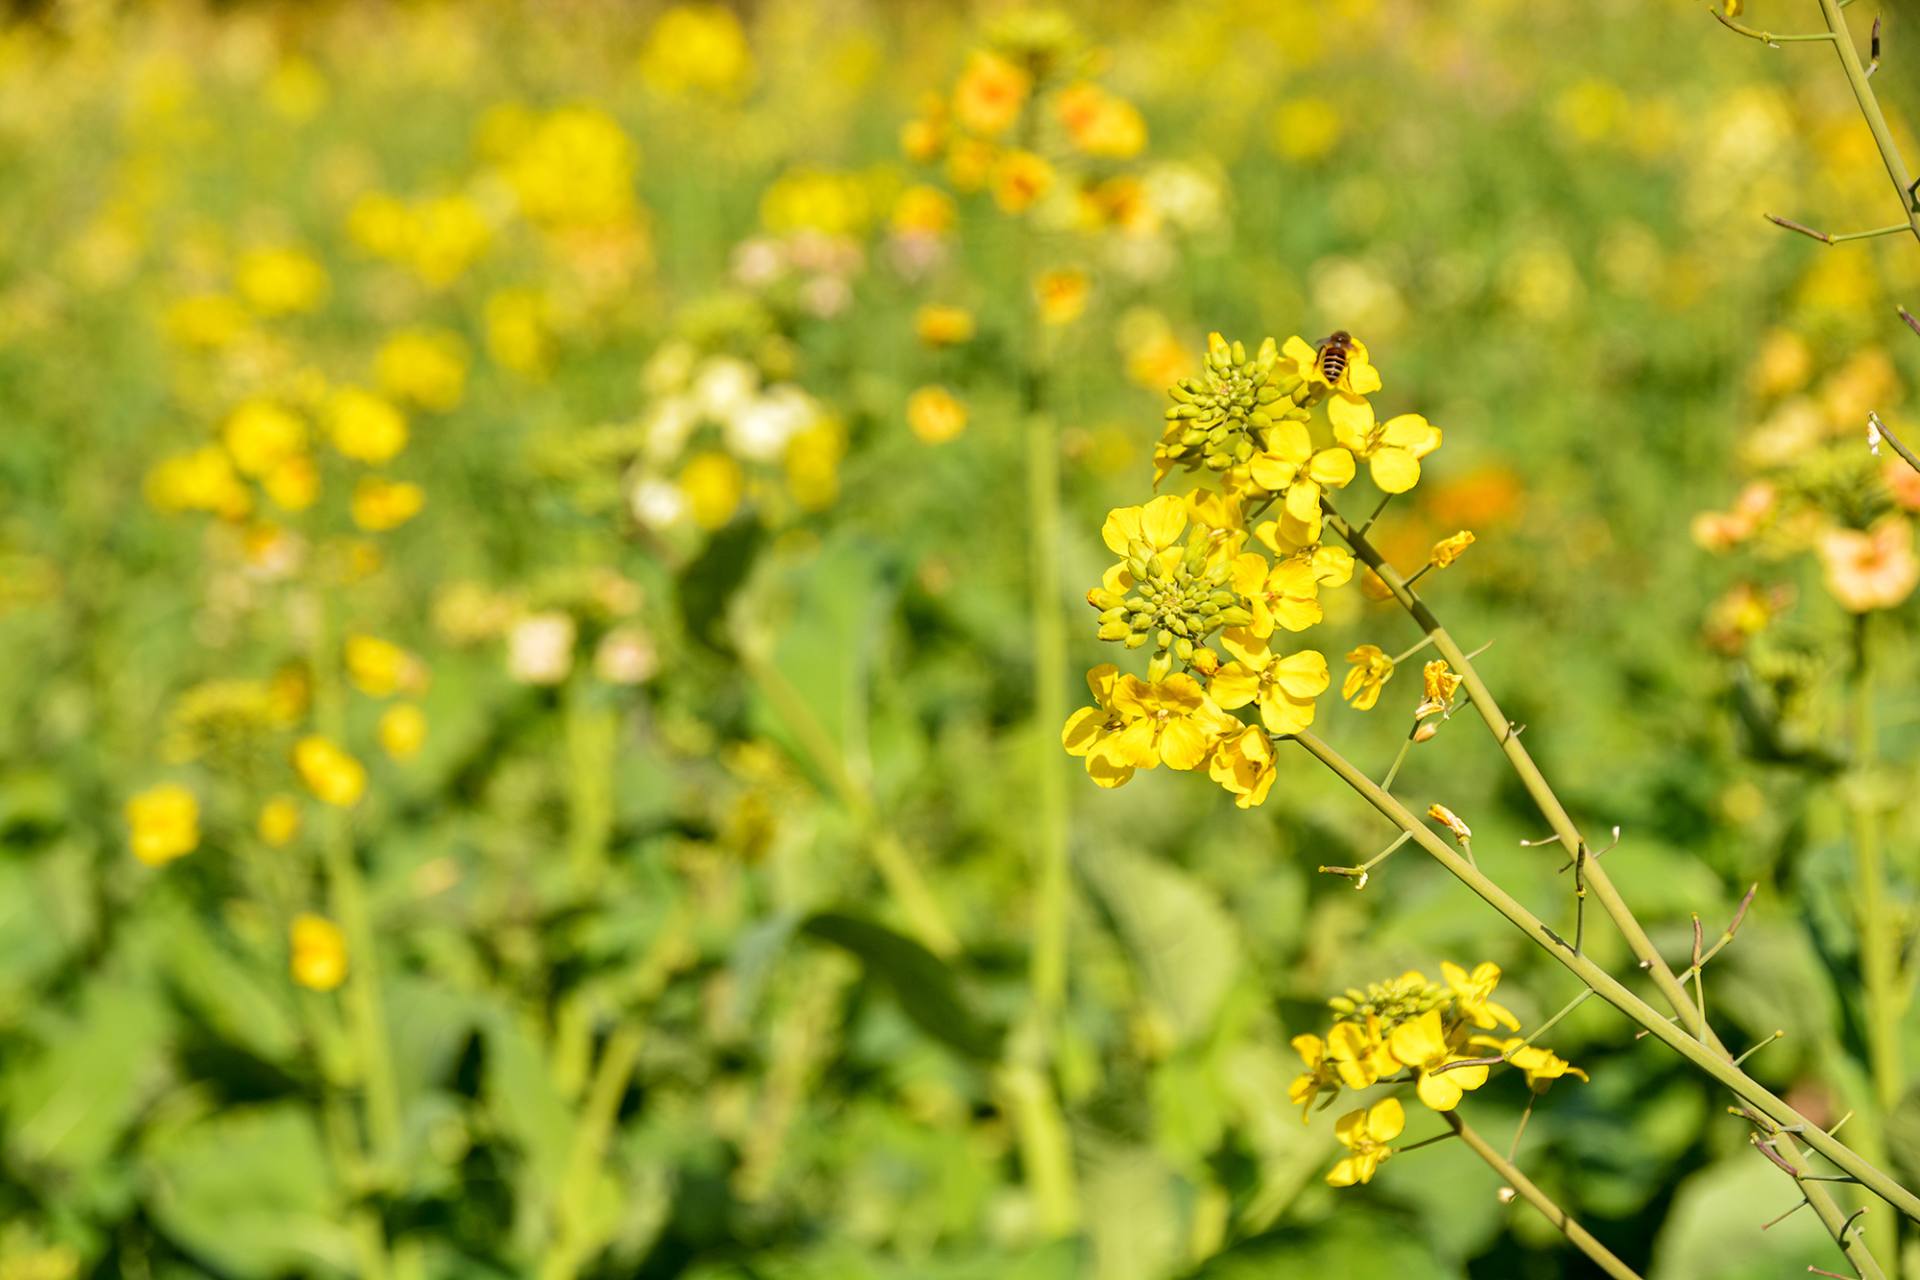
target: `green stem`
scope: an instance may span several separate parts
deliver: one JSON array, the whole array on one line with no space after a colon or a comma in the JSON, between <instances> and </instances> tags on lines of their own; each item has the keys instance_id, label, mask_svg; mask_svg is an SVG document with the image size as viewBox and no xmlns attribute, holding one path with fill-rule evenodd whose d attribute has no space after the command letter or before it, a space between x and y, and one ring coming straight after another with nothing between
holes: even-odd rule
<instances>
[{"instance_id":1,"label":"green stem","mask_svg":"<svg viewBox=\"0 0 1920 1280\"><path fill-rule=\"evenodd\" d=\"M1638 1274L1625 1264L1462 1119L1455 1110L1442 1113L1456 1135L1525 1200L1535 1208L1593 1263L1614 1280L1641 1280Z\"/></svg>"},{"instance_id":2,"label":"green stem","mask_svg":"<svg viewBox=\"0 0 1920 1280\"><path fill-rule=\"evenodd\" d=\"M1584 885L1590 888L1642 967L1650 974L1663 998L1691 1033L1690 1045L1703 1044L1724 1063L1731 1056L1598 862L1587 856L1584 838L1521 742L1515 725L1501 711L1468 655L1453 640L1435 616L1370 542L1328 506L1327 522L1349 545L1357 557L1377 574L1461 678L1471 700L1525 788L1579 870ZM1847 1218L1824 1187L1799 1184L1824 1225L1865 1280L1883 1275L1864 1239L1845 1230ZM1796 1149L1792 1138L1782 1133L1773 1139L1790 1161ZM1920 1201L1880 1176L1917 1208ZM1661 1019L1665 1031L1672 1025Z\"/></svg>"},{"instance_id":3,"label":"green stem","mask_svg":"<svg viewBox=\"0 0 1920 1280\"><path fill-rule=\"evenodd\" d=\"M569 858L576 889L583 897L591 894L604 875L613 821L612 770L617 744L618 719L612 707L597 704L592 678L585 670L575 672L564 692L564 727L568 772L568 828Z\"/></svg>"},{"instance_id":4,"label":"green stem","mask_svg":"<svg viewBox=\"0 0 1920 1280\"><path fill-rule=\"evenodd\" d=\"M596 1185L619 1110L642 1045L641 1027L628 1023L616 1028L608 1039L592 1077L583 1108L578 1117L559 1192L552 1208L555 1238L539 1272L541 1280L572 1280L594 1249L586 1230Z\"/></svg>"},{"instance_id":5,"label":"green stem","mask_svg":"<svg viewBox=\"0 0 1920 1280\"><path fill-rule=\"evenodd\" d=\"M1774 1130L1789 1129L1820 1154L1906 1215L1920 1222L1920 1199L1844 1144L1823 1131L1728 1060L1724 1053L1715 1051L1681 1030L1552 930L1503 889L1452 849L1394 798L1318 737L1303 729L1293 739L1403 831L1407 831L1425 852L1603 999L1700 1070L1735 1093Z\"/></svg>"},{"instance_id":6,"label":"green stem","mask_svg":"<svg viewBox=\"0 0 1920 1280\"><path fill-rule=\"evenodd\" d=\"M1912 195L1913 182L1858 56L1858 52L1847 26L1839 0L1818 0L1822 14L1859 109L1868 126L1892 184L1897 192L1910 229L1916 238L1920 238L1920 211Z\"/></svg>"}]
</instances>

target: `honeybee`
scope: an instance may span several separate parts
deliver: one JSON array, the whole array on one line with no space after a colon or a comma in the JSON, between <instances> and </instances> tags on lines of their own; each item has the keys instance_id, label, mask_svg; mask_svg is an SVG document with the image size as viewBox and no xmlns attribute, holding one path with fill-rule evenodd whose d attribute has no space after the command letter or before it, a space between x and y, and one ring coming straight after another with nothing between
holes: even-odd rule
<instances>
[{"instance_id":1,"label":"honeybee","mask_svg":"<svg viewBox=\"0 0 1920 1280\"><path fill-rule=\"evenodd\" d=\"M1344 330L1338 330L1316 344L1316 369L1329 384L1337 385L1347 368L1353 351L1354 341L1350 333Z\"/></svg>"}]
</instances>

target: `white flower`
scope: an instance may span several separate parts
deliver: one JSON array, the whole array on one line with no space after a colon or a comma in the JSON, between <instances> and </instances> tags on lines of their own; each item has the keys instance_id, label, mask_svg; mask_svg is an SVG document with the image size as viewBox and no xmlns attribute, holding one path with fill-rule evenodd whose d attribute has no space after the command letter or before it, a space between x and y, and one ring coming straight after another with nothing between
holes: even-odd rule
<instances>
[{"instance_id":1,"label":"white flower","mask_svg":"<svg viewBox=\"0 0 1920 1280\"><path fill-rule=\"evenodd\" d=\"M630 508L635 519L643 526L656 532L671 528L680 523L688 516L688 505L684 492L676 485L658 476L642 476L633 482L628 494Z\"/></svg>"},{"instance_id":2,"label":"white flower","mask_svg":"<svg viewBox=\"0 0 1920 1280\"><path fill-rule=\"evenodd\" d=\"M735 247L732 255L731 268L734 279L747 288L761 288L776 282L785 275L787 268L786 256L779 242L765 237L755 237L744 241Z\"/></svg>"},{"instance_id":3,"label":"white flower","mask_svg":"<svg viewBox=\"0 0 1920 1280\"><path fill-rule=\"evenodd\" d=\"M576 628L572 617L562 612L545 612L525 616L513 626L508 638L508 663L510 675L518 682L539 685L557 685L566 679L572 667Z\"/></svg>"},{"instance_id":4,"label":"white flower","mask_svg":"<svg viewBox=\"0 0 1920 1280\"><path fill-rule=\"evenodd\" d=\"M777 461L784 453L791 439L814 423L819 415L814 402L800 388L784 384L773 388L726 424L725 437L728 448L741 459L764 462Z\"/></svg>"},{"instance_id":5,"label":"white flower","mask_svg":"<svg viewBox=\"0 0 1920 1280\"><path fill-rule=\"evenodd\" d=\"M671 341L659 347L642 368L641 379L643 388L652 395L665 395L683 390L691 376L699 354L690 342Z\"/></svg>"},{"instance_id":6,"label":"white flower","mask_svg":"<svg viewBox=\"0 0 1920 1280\"><path fill-rule=\"evenodd\" d=\"M700 418L699 410L690 397L682 395L670 397L657 401L643 421L645 456L655 464L666 464L678 458Z\"/></svg>"},{"instance_id":7,"label":"white flower","mask_svg":"<svg viewBox=\"0 0 1920 1280\"><path fill-rule=\"evenodd\" d=\"M651 638L644 630L636 626L622 626L609 631L597 646L594 663L597 676L609 684L634 685L644 683L657 672L659 664L658 655Z\"/></svg>"}]
</instances>

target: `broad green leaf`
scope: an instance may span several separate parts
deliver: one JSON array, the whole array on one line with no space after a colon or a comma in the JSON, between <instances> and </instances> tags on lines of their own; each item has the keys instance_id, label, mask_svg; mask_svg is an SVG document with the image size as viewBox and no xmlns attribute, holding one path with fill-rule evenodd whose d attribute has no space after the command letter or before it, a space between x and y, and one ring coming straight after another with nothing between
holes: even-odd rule
<instances>
[{"instance_id":1,"label":"broad green leaf","mask_svg":"<svg viewBox=\"0 0 1920 1280\"><path fill-rule=\"evenodd\" d=\"M989 1061L998 1055L1001 1032L978 1015L966 999L951 968L920 943L883 926L858 917L823 912L807 918L799 928L802 933L843 948L860 959L869 975L891 989L903 1011L920 1029L968 1057Z\"/></svg>"},{"instance_id":2,"label":"broad green leaf","mask_svg":"<svg viewBox=\"0 0 1920 1280\"><path fill-rule=\"evenodd\" d=\"M1801 1198L1791 1181L1765 1160L1744 1149L1732 1157L1694 1173L1681 1184L1656 1244L1647 1280L1764 1280L1791 1274L1804 1274L1809 1261L1836 1270L1845 1263L1813 1213L1800 1211L1762 1233L1760 1226L1793 1206Z\"/></svg>"},{"instance_id":3,"label":"broad green leaf","mask_svg":"<svg viewBox=\"0 0 1920 1280\"><path fill-rule=\"evenodd\" d=\"M1113 921L1117 931L1141 973L1157 1013L1168 1019L1183 1044L1206 1034L1241 968L1242 951L1235 922L1213 895L1179 868L1124 847L1086 851L1077 862Z\"/></svg>"}]
</instances>

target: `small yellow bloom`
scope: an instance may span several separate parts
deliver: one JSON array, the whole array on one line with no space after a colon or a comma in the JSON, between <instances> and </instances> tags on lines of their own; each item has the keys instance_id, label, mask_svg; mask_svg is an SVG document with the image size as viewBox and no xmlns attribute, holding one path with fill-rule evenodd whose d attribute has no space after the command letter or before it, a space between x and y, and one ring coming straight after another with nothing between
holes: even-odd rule
<instances>
[{"instance_id":1,"label":"small yellow bloom","mask_svg":"<svg viewBox=\"0 0 1920 1280\"><path fill-rule=\"evenodd\" d=\"M1363 398L1336 396L1329 401L1328 412L1336 439L1359 457L1368 461L1373 483L1385 493L1396 494L1410 491L1420 479L1420 461L1442 444L1442 432L1419 414L1403 414L1377 425L1371 405Z\"/></svg>"},{"instance_id":2,"label":"small yellow bloom","mask_svg":"<svg viewBox=\"0 0 1920 1280\"><path fill-rule=\"evenodd\" d=\"M1147 133L1144 118L1133 104L1093 83L1082 81L1063 88L1054 98L1054 110L1073 146L1090 155L1124 159L1137 155L1145 148Z\"/></svg>"},{"instance_id":3,"label":"small yellow bloom","mask_svg":"<svg viewBox=\"0 0 1920 1280\"><path fill-rule=\"evenodd\" d=\"M1224 734L1240 732L1242 723L1222 710L1192 676L1174 672L1150 684L1128 674L1117 681L1112 694L1113 707L1127 722L1114 747L1118 762L1140 768L1153 768L1162 763L1180 772L1195 769L1206 761L1215 744Z\"/></svg>"},{"instance_id":4,"label":"small yellow bloom","mask_svg":"<svg viewBox=\"0 0 1920 1280\"><path fill-rule=\"evenodd\" d=\"M953 230L957 217L957 211L952 197L938 188L924 184L916 184L905 189L895 201L890 217L892 231L905 235L941 236Z\"/></svg>"},{"instance_id":5,"label":"small yellow bloom","mask_svg":"<svg viewBox=\"0 0 1920 1280\"><path fill-rule=\"evenodd\" d=\"M1312 389L1332 393L1337 401L1361 400L1379 390L1382 384L1378 369L1372 364L1366 345L1357 338L1350 338L1348 360L1336 379L1330 381L1321 366L1318 349L1295 334L1282 346L1280 372L1298 377ZM1330 404L1330 418L1334 408Z\"/></svg>"},{"instance_id":6,"label":"small yellow bloom","mask_svg":"<svg viewBox=\"0 0 1920 1280\"><path fill-rule=\"evenodd\" d=\"M1338 1093L1341 1085L1328 1056L1328 1046L1318 1035L1303 1034L1292 1038L1290 1044L1301 1057L1307 1069L1292 1081L1289 1088L1289 1101L1302 1107L1302 1123L1310 1121L1313 1104L1322 1092Z\"/></svg>"},{"instance_id":7,"label":"small yellow bloom","mask_svg":"<svg viewBox=\"0 0 1920 1280\"><path fill-rule=\"evenodd\" d=\"M1586 1072L1561 1058L1546 1048L1527 1044L1519 1037L1505 1039L1489 1036L1474 1036L1469 1043L1496 1051L1524 1072L1528 1086L1536 1092L1542 1092L1554 1080L1570 1075L1586 1082L1589 1078Z\"/></svg>"},{"instance_id":8,"label":"small yellow bloom","mask_svg":"<svg viewBox=\"0 0 1920 1280\"><path fill-rule=\"evenodd\" d=\"M267 401L250 400L237 407L223 425L221 438L238 472L251 477L263 477L285 460L302 452L307 444L307 428L300 418L280 406Z\"/></svg>"},{"instance_id":9,"label":"small yellow bloom","mask_svg":"<svg viewBox=\"0 0 1920 1280\"><path fill-rule=\"evenodd\" d=\"M1423 1103L1435 1111L1450 1111L1456 1107L1466 1091L1476 1089L1486 1082L1489 1073L1487 1065L1473 1065L1447 1069L1448 1065L1465 1058L1453 1050L1438 1009L1430 1009L1414 1018L1402 1022L1390 1032L1389 1045L1395 1059L1418 1073L1416 1090Z\"/></svg>"},{"instance_id":10,"label":"small yellow bloom","mask_svg":"<svg viewBox=\"0 0 1920 1280\"><path fill-rule=\"evenodd\" d=\"M553 360L553 341L549 307L545 295L534 289L519 288L502 290L488 297L485 307L485 330L487 351L494 363L522 377L537 378L546 373Z\"/></svg>"},{"instance_id":11,"label":"small yellow bloom","mask_svg":"<svg viewBox=\"0 0 1920 1280\"><path fill-rule=\"evenodd\" d=\"M270 499L284 511L297 512L310 508L317 499L319 490L319 471L310 455L298 454L282 459L262 479L261 484Z\"/></svg>"},{"instance_id":12,"label":"small yellow bloom","mask_svg":"<svg viewBox=\"0 0 1920 1280\"><path fill-rule=\"evenodd\" d=\"M285 847L297 837L301 826L302 818L298 801L290 795L280 794L271 798L262 806L256 822L257 834L264 843L273 848Z\"/></svg>"},{"instance_id":13,"label":"small yellow bloom","mask_svg":"<svg viewBox=\"0 0 1920 1280\"><path fill-rule=\"evenodd\" d=\"M1247 473L1257 487L1284 497L1283 511L1300 525L1302 541L1318 543L1322 521L1321 500L1326 490L1346 487L1356 474L1353 454L1340 445L1315 451L1305 423L1286 419L1275 424L1267 434L1267 449L1252 456Z\"/></svg>"},{"instance_id":14,"label":"small yellow bloom","mask_svg":"<svg viewBox=\"0 0 1920 1280\"><path fill-rule=\"evenodd\" d=\"M290 930L290 969L294 981L304 988L319 992L333 991L344 982L347 972L347 951L343 931L329 919L310 913L303 913L295 917Z\"/></svg>"},{"instance_id":15,"label":"small yellow bloom","mask_svg":"<svg viewBox=\"0 0 1920 1280\"><path fill-rule=\"evenodd\" d=\"M1403 1107L1397 1099L1388 1097L1367 1108L1348 1113L1336 1122L1335 1136L1349 1151L1328 1174L1326 1180L1331 1186L1344 1187L1368 1182L1377 1170L1393 1153L1389 1143L1403 1131L1405 1122Z\"/></svg>"},{"instance_id":16,"label":"small yellow bloom","mask_svg":"<svg viewBox=\"0 0 1920 1280\"><path fill-rule=\"evenodd\" d=\"M1344 124L1338 108L1324 98L1309 96L1284 101L1275 112L1272 124L1272 145L1282 156L1297 163L1307 163L1322 160L1333 153L1344 133Z\"/></svg>"},{"instance_id":17,"label":"small yellow bloom","mask_svg":"<svg viewBox=\"0 0 1920 1280\"><path fill-rule=\"evenodd\" d=\"M128 799L125 809L125 817L130 830L130 845L135 858L149 866L161 866L193 851L199 843L199 807L195 795L184 786L168 782L141 792Z\"/></svg>"},{"instance_id":18,"label":"small yellow bloom","mask_svg":"<svg viewBox=\"0 0 1920 1280\"><path fill-rule=\"evenodd\" d=\"M248 333L249 318L245 309L237 299L224 294L203 294L181 298L168 307L163 321L168 337L185 346L217 349L233 345Z\"/></svg>"},{"instance_id":19,"label":"small yellow bloom","mask_svg":"<svg viewBox=\"0 0 1920 1280\"><path fill-rule=\"evenodd\" d=\"M694 454L682 469L677 482L695 522L706 530L716 530L725 526L739 509L745 494L745 476L737 461L729 454L715 449Z\"/></svg>"},{"instance_id":20,"label":"small yellow bloom","mask_svg":"<svg viewBox=\"0 0 1920 1280\"><path fill-rule=\"evenodd\" d=\"M992 168L991 180L994 198L1001 211L1011 214L1023 213L1047 193L1054 181L1054 169L1045 159L1031 152L1015 149L1003 154Z\"/></svg>"},{"instance_id":21,"label":"small yellow bloom","mask_svg":"<svg viewBox=\"0 0 1920 1280\"><path fill-rule=\"evenodd\" d=\"M382 532L396 528L410 520L424 507L425 492L417 483L388 481L377 476L367 475L357 481L351 500L351 516L357 526L371 532Z\"/></svg>"},{"instance_id":22,"label":"small yellow bloom","mask_svg":"<svg viewBox=\"0 0 1920 1280\"><path fill-rule=\"evenodd\" d=\"M426 717L419 707L410 703L400 703L389 708L382 715L378 723L377 735L382 747L393 760L400 761L410 760L418 754L425 742L427 731Z\"/></svg>"},{"instance_id":23,"label":"small yellow bloom","mask_svg":"<svg viewBox=\"0 0 1920 1280\"><path fill-rule=\"evenodd\" d=\"M1035 298L1042 321L1052 325L1064 325L1072 322L1084 314L1090 290L1090 280L1085 272L1071 268L1048 270L1040 274L1034 285Z\"/></svg>"},{"instance_id":24,"label":"small yellow bloom","mask_svg":"<svg viewBox=\"0 0 1920 1280\"><path fill-rule=\"evenodd\" d=\"M1442 976L1454 993L1456 1008L1484 1031L1499 1025L1511 1030L1519 1030L1519 1021L1510 1010L1490 999L1502 975L1498 966L1491 962L1484 962L1476 966L1470 973L1452 962L1442 962Z\"/></svg>"},{"instance_id":25,"label":"small yellow bloom","mask_svg":"<svg viewBox=\"0 0 1920 1280\"><path fill-rule=\"evenodd\" d=\"M456 408L463 398L468 362L464 344L458 336L445 330L408 329L395 333L381 347L375 359L377 381L387 394L431 411L442 412Z\"/></svg>"},{"instance_id":26,"label":"small yellow bloom","mask_svg":"<svg viewBox=\"0 0 1920 1280\"><path fill-rule=\"evenodd\" d=\"M1111 788L1123 785L1133 777L1136 769L1120 748L1121 736L1135 718L1115 704L1114 693L1118 682L1123 678L1114 664L1101 664L1088 671L1087 681L1097 705L1082 708L1069 717L1062 731L1063 748L1072 756L1084 759L1087 773L1100 787Z\"/></svg>"},{"instance_id":27,"label":"small yellow bloom","mask_svg":"<svg viewBox=\"0 0 1920 1280\"><path fill-rule=\"evenodd\" d=\"M1351 553L1337 547L1320 547L1312 550L1287 554L1270 566L1257 552L1244 552L1235 559L1233 589L1247 599L1252 621L1245 630L1257 638L1271 636L1276 626L1296 633L1321 622L1324 613L1318 595L1322 586L1342 586L1351 576L1353 564Z\"/></svg>"},{"instance_id":28,"label":"small yellow bloom","mask_svg":"<svg viewBox=\"0 0 1920 1280\"><path fill-rule=\"evenodd\" d=\"M1444 569L1454 563L1465 550L1477 540L1471 531L1462 530L1434 544L1430 554L1429 562L1435 569Z\"/></svg>"},{"instance_id":29,"label":"small yellow bloom","mask_svg":"<svg viewBox=\"0 0 1920 1280\"><path fill-rule=\"evenodd\" d=\"M416 688L422 681L424 673L419 660L402 647L384 639L364 634L351 634L344 642L344 661L350 679L362 693L375 698L389 697L403 688Z\"/></svg>"},{"instance_id":30,"label":"small yellow bloom","mask_svg":"<svg viewBox=\"0 0 1920 1280\"><path fill-rule=\"evenodd\" d=\"M663 11L648 36L639 61L641 75L655 90L677 94L696 92L724 98L736 96L752 78L754 66L751 50L738 16L724 4L678 4Z\"/></svg>"},{"instance_id":31,"label":"small yellow bloom","mask_svg":"<svg viewBox=\"0 0 1920 1280\"><path fill-rule=\"evenodd\" d=\"M993 137L1003 133L1015 123L1024 105L1031 87L1030 77L1019 66L997 54L982 50L972 54L955 88L953 106L954 116L965 129L982 136Z\"/></svg>"},{"instance_id":32,"label":"small yellow bloom","mask_svg":"<svg viewBox=\"0 0 1920 1280\"><path fill-rule=\"evenodd\" d=\"M242 254L236 269L236 287L246 302L262 315L275 316L311 311L321 302L329 284L325 270L315 259L298 250L283 248L262 248Z\"/></svg>"},{"instance_id":33,"label":"small yellow bloom","mask_svg":"<svg viewBox=\"0 0 1920 1280\"><path fill-rule=\"evenodd\" d=\"M356 387L341 387L330 396L327 406L329 436L336 450L347 458L376 465L390 461L404 449L408 441L407 423L400 411L384 398Z\"/></svg>"},{"instance_id":34,"label":"small yellow bloom","mask_svg":"<svg viewBox=\"0 0 1920 1280\"><path fill-rule=\"evenodd\" d=\"M1462 677L1451 671L1446 661L1436 659L1425 664L1423 671L1423 699L1415 711L1415 719L1423 719L1429 716L1448 712L1452 706L1453 699L1462 681Z\"/></svg>"},{"instance_id":35,"label":"small yellow bloom","mask_svg":"<svg viewBox=\"0 0 1920 1280\"><path fill-rule=\"evenodd\" d=\"M1358 710L1371 710L1377 703L1384 685L1394 675L1395 663L1376 645L1362 644L1350 651L1346 659L1353 667L1346 676L1342 686L1342 697Z\"/></svg>"},{"instance_id":36,"label":"small yellow bloom","mask_svg":"<svg viewBox=\"0 0 1920 1280\"><path fill-rule=\"evenodd\" d=\"M1429 807L1428 816L1438 821L1448 829L1458 842L1464 845L1471 839L1472 832L1466 823L1444 805L1434 803ZM1497 982L1498 970L1494 968L1494 975Z\"/></svg>"},{"instance_id":37,"label":"small yellow bloom","mask_svg":"<svg viewBox=\"0 0 1920 1280\"><path fill-rule=\"evenodd\" d=\"M1381 1035L1378 1019L1370 1016L1365 1022L1346 1020L1336 1023L1328 1034L1327 1059L1340 1083L1350 1089L1362 1089L1398 1072L1402 1065L1393 1055L1386 1039Z\"/></svg>"},{"instance_id":38,"label":"small yellow bloom","mask_svg":"<svg viewBox=\"0 0 1920 1280\"><path fill-rule=\"evenodd\" d=\"M915 390L908 398L906 409L907 422L914 435L926 444L940 444L952 440L962 433L967 425L968 411L965 404L942 386L925 386Z\"/></svg>"},{"instance_id":39,"label":"small yellow bloom","mask_svg":"<svg viewBox=\"0 0 1920 1280\"><path fill-rule=\"evenodd\" d=\"M1230 733L1217 743L1209 762L1209 776L1235 797L1235 806L1244 809L1260 805L1266 797L1277 775L1274 753L1268 732L1257 726L1249 726L1236 735Z\"/></svg>"},{"instance_id":40,"label":"small yellow bloom","mask_svg":"<svg viewBox=\"0 0 1920 1280\"><path fill-rule=\"evenodd\" d=\"M915 332L920 341L930 347L947 347L966 343L974 337L976 328L973 314L963 307L943 305L925 305L915 315Z\"/></svg>"},{"instance_id":41,"label":"small yellow bloom","mask_svg":"<svg viewBox=\"0 0 1920 1280\"><path fill-rule=\"evenodd\" d=\"M1271 653L1267 642L1229 630L1221 637L1221 644L1236 661L1222 667L1210 682L1210 693L1221 708L1231 710L1256 702L1265 728L1275 735L1290 735L1313 724L1316 698L1330 685L1330 674L1324 654L1308 649L1283 657Z\"/></svg>"},{"instance_id":42,"label":"small yellow bloom","mask_svg":"<svg viewBox=\"0 0 1920 1280\"><path fill-rule=\"evenodd\" d=\"M343 808L352 807L364 796L367 780L365 769L356 759L330 740L316 734L300 739L294 749L294 765L304 783L324 803Z\"/></svg>"}]
</instances>

